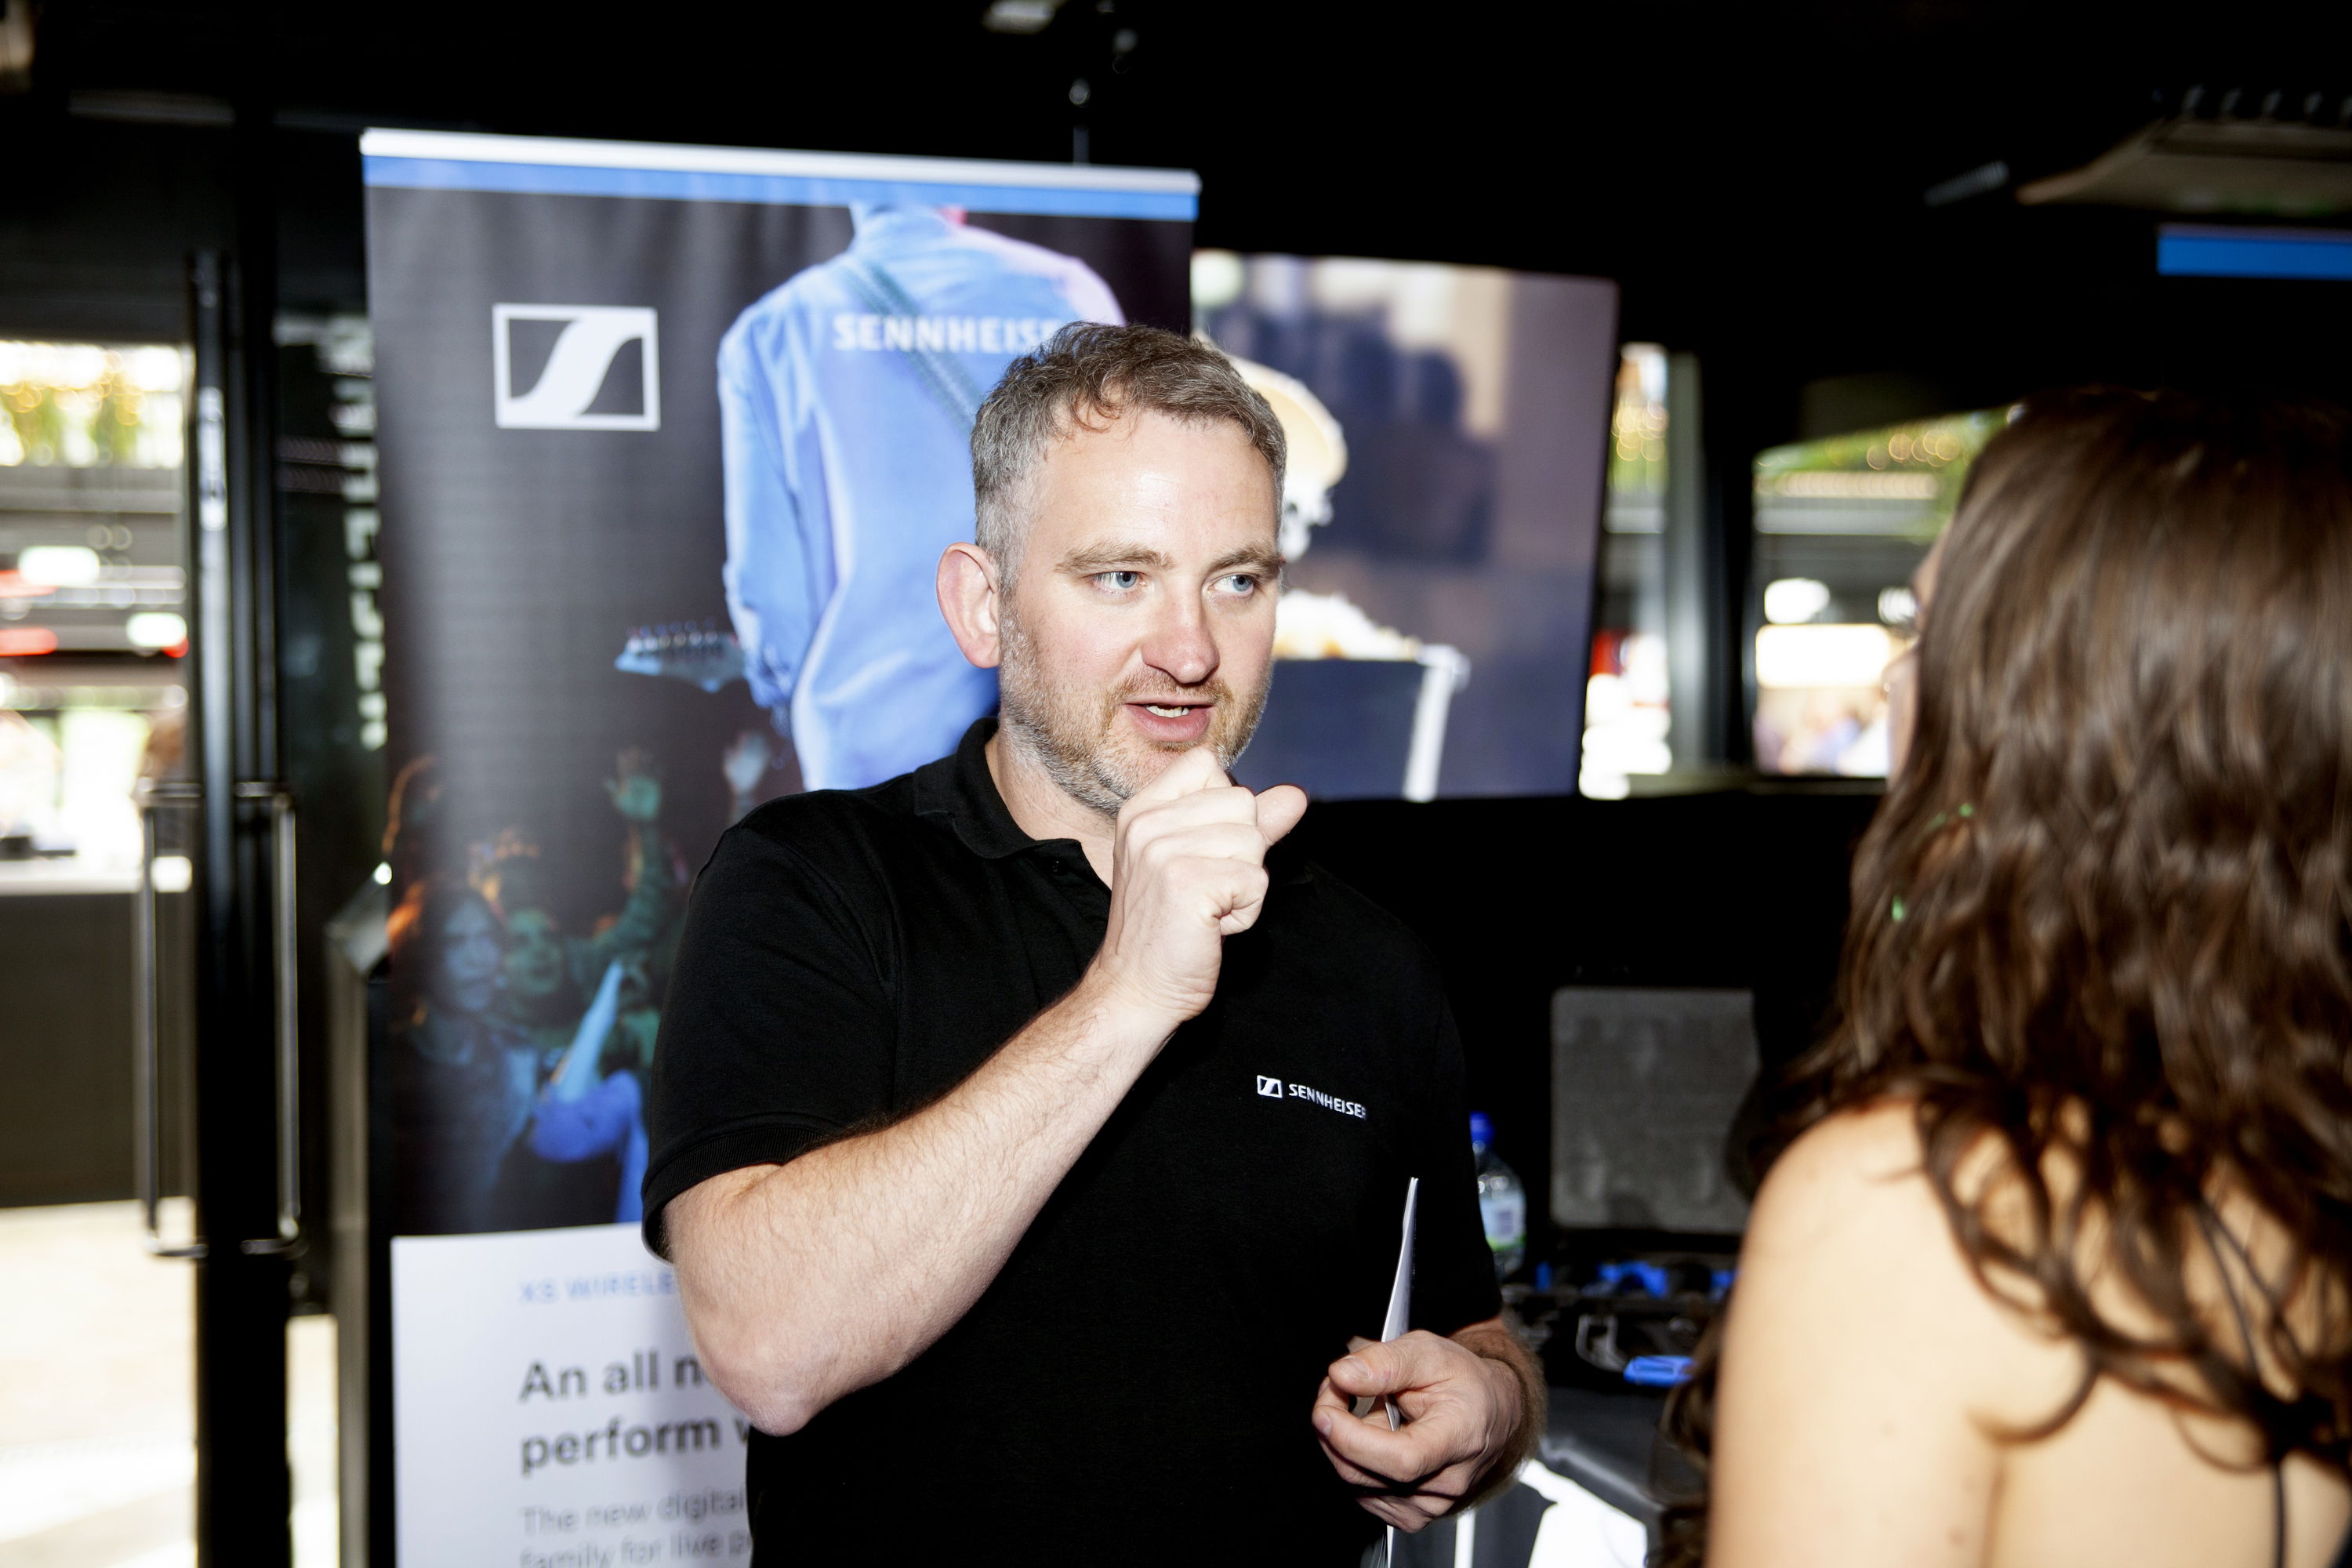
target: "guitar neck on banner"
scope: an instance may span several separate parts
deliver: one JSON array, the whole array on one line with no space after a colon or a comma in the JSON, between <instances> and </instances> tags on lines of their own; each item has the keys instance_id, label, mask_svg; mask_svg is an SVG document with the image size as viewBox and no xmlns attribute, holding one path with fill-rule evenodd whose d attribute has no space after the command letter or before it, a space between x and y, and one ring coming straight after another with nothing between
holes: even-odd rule
<instances>
[{"instance_id":1,"label":"guitar neck on banner","mask_svg":"<svg viewBox=\"0 0 2352 1568\"><path fill-rule=\"evenodd\" d=\"M614 668L625 672L677 679L714 693L744 674L744 653L734 635L707 621L699 625L678 624L638 627L629 635Z\"/></svg>"}]
</instances>

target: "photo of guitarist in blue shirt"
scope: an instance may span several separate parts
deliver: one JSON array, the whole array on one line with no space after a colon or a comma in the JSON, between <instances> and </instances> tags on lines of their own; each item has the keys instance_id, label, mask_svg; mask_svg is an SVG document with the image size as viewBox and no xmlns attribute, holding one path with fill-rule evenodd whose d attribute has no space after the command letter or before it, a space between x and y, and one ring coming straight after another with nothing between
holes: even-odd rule
<instances>
[{"instance_id":1,"label":"photo of guitarist in blue shirt","mask_svg":"<svg viewBox=\"0 0 2352 1568\"><path fill-rule=\"evenodd\" d=\"M1081 260L966 224L959 208L908 205L861 205L852 208L856 235L846 251L803 271L745 310L723 340L718 358L724 457L727 601L753 695L793 743L805 788L858 788L893 777L950 750L966 727L996 705L995 675L963 659L937 609L932 578L942 549L972 537L974 509L967 448L975 413L1007 365L1072 320L1122 324L1126 317L1107 284Z\"/></svg>"}]
</instances>

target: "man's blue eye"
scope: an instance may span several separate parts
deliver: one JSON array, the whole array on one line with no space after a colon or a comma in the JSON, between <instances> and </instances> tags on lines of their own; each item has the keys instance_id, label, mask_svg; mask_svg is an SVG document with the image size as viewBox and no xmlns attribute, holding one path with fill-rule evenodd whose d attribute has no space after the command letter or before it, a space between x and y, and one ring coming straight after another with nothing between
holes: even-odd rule
<instances>
[{"instance_id":1,"label":"man's blue eye","mask_svg":"<svg viewBox=\"0 0 2352 1568\"><path fill-rule=\"evenodd\" d=\"M1253 593L1257 585L1257 579L1250 574L1234 574L1223 580L1229 591L1243 594Z\"/></svg>"},{"instance_id":2,"label":"man's blue eye","mask_svg":"<svg viewBox=\"0 0 2352 1568\"><path fill-rule=\"evenodd\" d=\"M1107 572L1098 574L1097 580L1108 587L1122 591L1135 587L1139 581L1139 574L1134 571L1121 570Z\"/></svg>"}]
</instances>

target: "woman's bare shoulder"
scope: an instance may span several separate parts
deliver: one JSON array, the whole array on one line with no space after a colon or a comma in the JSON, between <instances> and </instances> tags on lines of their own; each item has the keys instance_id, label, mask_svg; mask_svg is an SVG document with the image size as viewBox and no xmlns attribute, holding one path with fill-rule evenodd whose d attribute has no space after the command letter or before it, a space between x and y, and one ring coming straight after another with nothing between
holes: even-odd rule
<instances>
[{"instance_id":1,"label":"woman's bare shoulder","mask_svg":"<svg viewBox=\"0 0 2352 1568\"><path fill-rule=\"evenodd\" d=\"M1883 1355L1887 1365L1932 1373L1973 1413L1999 1423L2027 1423L2065 1398L2079 1373L2080 1359L2038 1324L2025 1297L1997 1279L1998 1299L1960 1247L1942 1197L1927 1177L1915 1101L1892 1098L1831 1116L1808 1130L1775 1162L1758 1198L1743 1252L1740 1295L1768 1302L1757 1315L1782 1321L1832 1320L1849 1353ZM1963 1157L1958 1179L1964 1194L1984 1191L1989 1157L1974 1151Z\"/></svg>"},{"instance_id":2,"label":"woman's bare shoulder","mask_svg":"<svg viewBox=\"0 0 2352 1568\"><path fill-rule=\"evenodd\" d=\"M1775 1160L1759 1194L1748 1237L1750 1247L1800 1242L1809 1246L1834 1246L1861 1240L1889 1226L1913 1244L1928 1241L1917 1221L1942 1212L1924 1173L1915 1104L1908 1100L1889 1099L1829 1116L1806 1130Z\"/></svg>"},{"instance_id":3,"label":"woman's bare shoulder","mask_svg":"<svg viewBox=\"0 0 2352 1568\"><path fill-rule=\"evenodd\" d=\"M1951 1237L1945 1202L1927 1174L1916 1100L1890 1096L1825 1117L1795 1139L1773 1164L1759 1197L1755 1227L1810 1223L1862 1231L1882 1223L1899 1222L1906 1236L1923 1251ZM2003 1232L2018 1218L2010 1214L2019 1199L1998 1138L1987 1131L1963 1149L1951 1173L1951 1186L1963 1204L1984 1208L1988 1221ZM1930 1214L1939 1222L1932 1227L1916 1223ZM2063 1173L2052 1170L2044 1173L2063 1184Z\"/></svg>"}]
</instances>

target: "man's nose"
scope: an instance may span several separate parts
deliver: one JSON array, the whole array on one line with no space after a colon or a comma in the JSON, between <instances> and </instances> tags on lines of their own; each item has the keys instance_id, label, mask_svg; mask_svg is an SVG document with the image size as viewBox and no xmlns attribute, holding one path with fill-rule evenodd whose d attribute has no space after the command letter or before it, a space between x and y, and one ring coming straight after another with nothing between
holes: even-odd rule
<instances>
[{"instance_id":1,"label":"man's nose","mask_svg":"<svg viewBox=\"0 0 2352 1568\"><path fill-rule=\"evenodd\" d=\"M1201 605L1194 603L1171 607L1147 639L1141 651L1146 662L1181 685L1192 686L1207 680L1220 666L1219 652Z\"/></svg>"}]
</instances>

